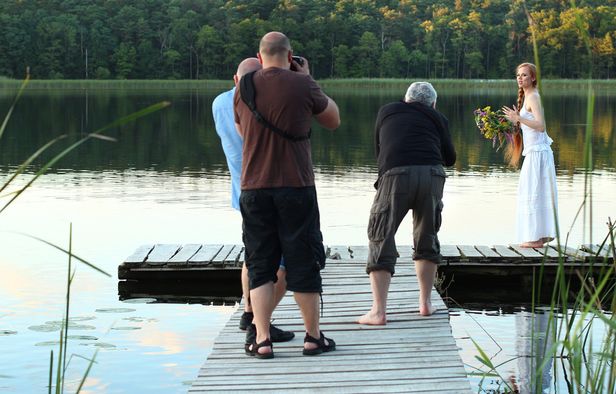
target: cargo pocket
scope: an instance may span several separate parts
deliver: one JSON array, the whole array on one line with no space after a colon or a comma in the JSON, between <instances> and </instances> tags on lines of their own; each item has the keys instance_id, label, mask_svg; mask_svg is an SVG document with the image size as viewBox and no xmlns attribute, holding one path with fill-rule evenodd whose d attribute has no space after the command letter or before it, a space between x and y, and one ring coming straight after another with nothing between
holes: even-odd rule
<instances>
[{"instance_id":1,"label":"cargo pocket","mask_svg":"<svg viewBox=\"0 0 616 394\"><path fill-rule=\"evenodd\" d=\"M377 242L382 241L385 237L389 220L390 212L390 207L388 202L383 203L374 203L371 209L370 214L368 226L368 231L367 231L369 240Z\"/></svg>"},{"instance_id":2,"label":"cargo pocket","mask_svg":"<svg viewBox=\"0 0 616 394\"><path fill-rule=\"evenodd\" d=\"M325 268L326 258L325 252L324 248L322 235L320 231L310 233L310 238L309 240L314 259L318 266L318 270L322 270Z\"/></svg>"},{"instance_id":3,"label":"cargo pocket","mask_svg":"<svg viewBox=\"0 0 616 394\"><path fill-rule=\"evenodd\" d=\"M434 196L441 199L443 195L443 190L445 182L446 177L447 177L445 172L442 166L434 166L430 168L432 188L431 192L433 197Z\"/></svg>"},{"instance_id":4,"label":"cargo pocket","mask_svg":"<svg viewBox=\"0 0 616 394\"><path fill-rule=\"evenodd\" d=\"M435 225L435 231L437 232L440 230L442 222L442 212L444 205L442 201L439 201L436 206L435 213L434 223Z\"/></svg>"}]
</instances>

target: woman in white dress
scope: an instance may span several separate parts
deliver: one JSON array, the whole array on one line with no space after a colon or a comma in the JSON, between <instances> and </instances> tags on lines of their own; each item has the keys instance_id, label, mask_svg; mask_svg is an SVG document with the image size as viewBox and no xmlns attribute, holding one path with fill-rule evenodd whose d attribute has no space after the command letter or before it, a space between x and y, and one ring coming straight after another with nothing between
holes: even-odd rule
<instances>
[{"instance_id":1,"label":"woman in white dress","mask_svg":"<svg viewBox=\"0 0 616 394\"><path fill-rule=\"evenodd\" d=\"M524 156L518 188L517 217L517 235L518 241L522 247L539 248L556 237L557 217L557 196L554 159L552 150L550 146L553 141L547 134L541 99L537 90L537 82L536 67L530 63L522 63L516 69L516 77L518 85L518 103L511 108L506 106L502 108L505 117L517 125L519 131L514 134L513 143L509 144L506 153L506 157L511 165L517 166L521 156Z\"/></svg>"}]
</instances>

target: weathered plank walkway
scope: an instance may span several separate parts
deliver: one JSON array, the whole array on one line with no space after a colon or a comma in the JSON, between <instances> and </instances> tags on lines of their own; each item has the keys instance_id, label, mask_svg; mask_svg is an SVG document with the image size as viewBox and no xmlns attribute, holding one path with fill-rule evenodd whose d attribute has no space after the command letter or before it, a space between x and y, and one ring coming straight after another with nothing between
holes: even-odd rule
<instances>
[{"instance_id":1,"label":"weathered plank walkway","mask_svg":"<svg viewBox=\"0 0 616 394\"><path fill-rule=\"evenodd\" d=\"M322 331L337 342L337 351L307 358L301 354L304 332L301 317L291 295L287 294L272 316L277 327L296 332L296 338L290 342L274 344L275 358L270 360L259 360L245 355L243 348L245 334L237 328L242 308L238 309L217 338L212 351L188 392L280 392L309 393L316 392L349 393L417 392L428 393L470 393L471 389L450 328L447 308L437 293L433 291L433 301L438 310L432 317L421 317L418 313L418 286L409 252L402 253L389 293L389 318L387 326L367 326L354 323L355 319L370 309L371 295L368 277L364 271L365 257L350 259L348 250L344 258L328 259L326 268L322 273L324 281ZM329 254L342 253L343 249L333 249Z\"/></svg>"},{"instance_id":2,"label":"weathered plank walkway","mask_svg":"<svg viewBox=\"0 0 616 394\"><path fill-rule=\"evenodd\" d=\"M142 245L118 267L118 279L149 280L196 280L202 278L214 279L218 282L228 280L237 281L240 269L244 259L242 245L178 244ZM497 245L493 246L473 245L441 245L441 252L444 258L443 268L458 266L470 269L482 269L488 267L528 267L544 265L553 266L559 264L559 253L564 257L564 266L583 267L592 261L611 264L613 260L612 252L606 247L599 249L599 245L583 245L578 248L564 247L560 252L553 246L542 249L521 248L516 245ZM327 248L329 259L336 260L365 261L368 251L366 246L335 246ZM400 252L409 253L411 246L397 246Z\"/></svg>"}]
</instances>

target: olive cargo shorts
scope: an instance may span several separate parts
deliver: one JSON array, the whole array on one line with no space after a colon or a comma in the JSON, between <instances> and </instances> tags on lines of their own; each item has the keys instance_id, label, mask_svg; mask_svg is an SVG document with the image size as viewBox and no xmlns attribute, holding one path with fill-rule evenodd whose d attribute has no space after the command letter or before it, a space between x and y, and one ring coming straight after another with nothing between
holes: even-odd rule
<instances>
[{"instance_id":1,"label":"olive cargo shorts","mask_svg":"<svg viewBox=\"0 0 616 394\"><path fill-rule=\"evenodd\" d=\"M446 175L442 165L413 165L393 168L384 173L379 181L378 189L371 209L368 227L369 249L366 271L368 273L375 270L388 270L393 276L398 255L395 242L395 235L400 224L409 210L413 210L413 243L414 247L413 260L424 259L439 264L442 260L440 253L440 245L437 235L441 225L442 199Z\"/></svg>"}]
</instances>

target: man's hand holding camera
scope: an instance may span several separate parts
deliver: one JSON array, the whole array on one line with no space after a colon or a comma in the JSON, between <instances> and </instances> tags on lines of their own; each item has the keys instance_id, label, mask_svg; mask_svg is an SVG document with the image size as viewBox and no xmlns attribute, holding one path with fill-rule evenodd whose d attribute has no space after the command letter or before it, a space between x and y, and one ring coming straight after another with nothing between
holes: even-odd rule
<instances>
[{"instance_id":1,"label":"man's hand holding camera","mask_svg":"<svg viewBox=\"0 0 616 394\"><path fill-rule=\"evenodd\" d=\"M292 60L290 68L293 71L299 72L310 75L309 67L307 59L304 58L300 56L294 56L296 55L292 56Z\"/></svg>"}]
</instances>

